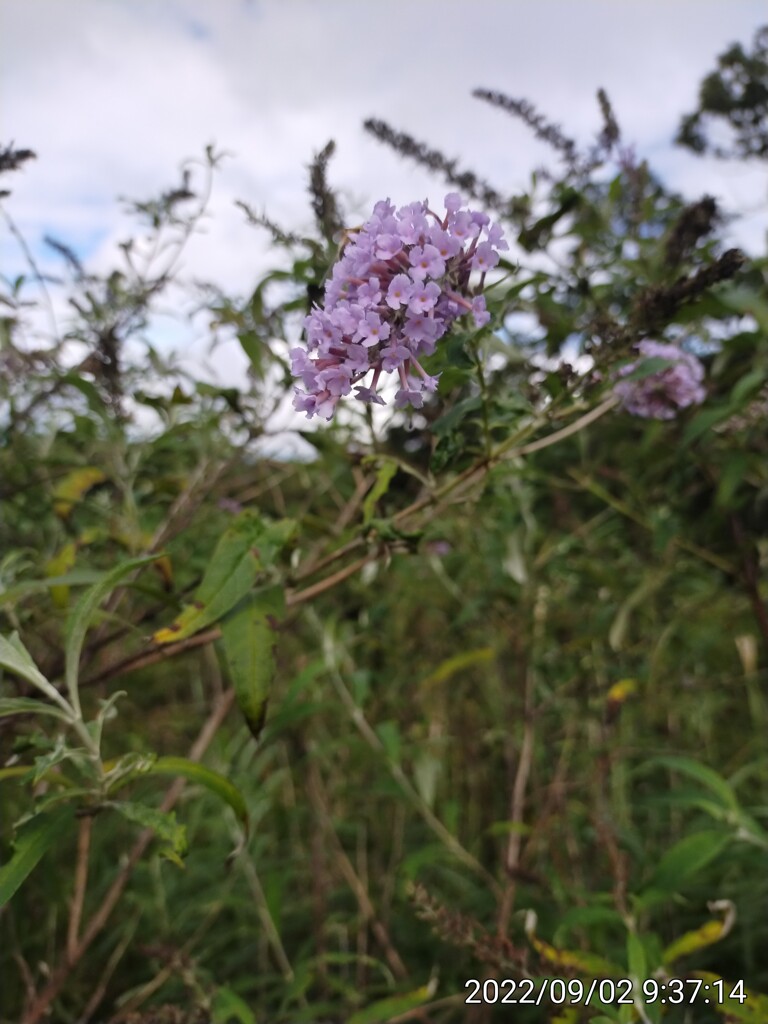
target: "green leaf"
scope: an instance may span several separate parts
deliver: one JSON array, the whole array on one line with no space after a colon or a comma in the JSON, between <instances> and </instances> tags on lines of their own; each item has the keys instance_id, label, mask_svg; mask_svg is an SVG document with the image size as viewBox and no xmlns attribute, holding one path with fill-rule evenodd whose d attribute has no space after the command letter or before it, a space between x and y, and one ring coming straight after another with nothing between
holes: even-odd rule
<instances>
[{"instance_id":1,"label":"green leaf","mask_svg":"<svg viewBox=\"0 0 768 1024\"><path fill-rule=\"evenodd\" d=\"M211 1004L211 1018L212 1024L257 1024L256 1018L244 1000L231 989L223 986L216 991Z\"/></svg>"},{"instance_id":2,"label":"green leaf","mask_svg":"<svg viewBox=\"0 0 768 1024\"><path fill-rule=\"evenodd\" d=\"M126 819L145 828L151 828L159 838L167 843L172 853L179 857L185 854L187 850L186 827L178 823L173 812L165 812L150 806L133 802L112 801L108 804Z\"/></svg>"},{"instance_id":3,"label":"green leaf","mask_svg":"<svg viewBox=\"0 0 768 1024\"><path fill-rule=\"evenodd\" d=\"M419 683L419 691L425 691L444 683L456 674L476 665L492 662L496 655L495 648L488 646L465 651L447 658Z\"/></svg>"},{"instance_id":4,"label":"green leaf","mask_svg":"<svg viewBox=\"0 0 768 1024\"><path fill-rule=\"evenodd\" d=\"M675 755L663 755L650 759L646 764L660 766L687 776L699 782L717 796L723 805L735 811L739 811L739 805L735 794L729 783L715 771L707 766L691 758Z\"/></svg>"},{"instance_id":5,"label":"green leaf","mask_svg":"<svg viewBox=\"0 0 768 1024\"><path fill-rule=\"evenodd\" d=\"M272 523L266 523L250 512L242 514L220 539L191 604L185 606L171 625L156 632L153 638L157 644L171 643L188 637L219 620L234 608L253 587L261 573L272 564L279 553L296 533L296 522L287 519Z\"/></svg>"},{"instance_id":6,"label":"green leaf","mask_svg":"<svg viewBox=\"0 0 768 1024\"><path fill-rule=\"evenodd\" d=\"M268 698L275 669L274 649L279 622L285 611L285 598L283 588L277 584L259 589L238 609L222 622L222 640L239 707L254 738L258 738L264 723Z\"/></svg>"},{"instance_id":7,"label":"green leaf","mask_svg":"<svg viewBox=\"0 0 768 1024\"><path fill-rule=\"evenodd\" d=\"M65 678L67 686L71 692L76 685L78 676L80 656L85 637L99 606L106 596L111 593L119 582L132 571L157 559L160 554L135 558L124 562L102 576L102 578L83 595L75 606L68 621L66 633L66 649Z\"/></svg>"},{"instance_id":8,"label":"green leaf","mask_svg":"<svg viewBox=\"0 0 768 1024\"><path fill-rule=\"evenodd\" d=\"M738 409L730 403L705 408L693 416L687 425L683 434L682 441L683 446L687 446L704 434L717 424L727 419L735 413Z\"/></svg>"},{"instance_id":9,"label":"green leaf","mask_svg":"<svg viewBox=\"0 0 768 1024\"><path fill-rule=\"evenodd\" d=\"M12 897L50 847L57 841L74 816L71 808L59 808L51 813L37 815L19 828L11 859L0 867L0 907L4 906Z\"/></svg>"},{"instance_id":10,"label":"green leaf","mask_svg":"<svg viewBox=\"0 0 768 1024\"><path fill-rule=\"evenodd\" d=\"M694 833L684 837L663 855L651 879L648 888L655 890L678 891L689 878L697 873L718 856L731 840L730 836L719 830L710 829Z\"/></svg>"},{"instance_id":11,"label":"green leaf","mask_svg":"<svg viewBox=\"0 0 768 1024\"><path fill-rule=\"evenodd\" d=\"M15 632L8 638L0 636L0 666L10 671L40 688L44 689L50 686L48 680L40 673L31 656Z\"/></svg>"},{"instance_id":12,"label":"green leaf","mask_svg":"<svg viewBox=\"0 0 768 1024\"><path fill-rule=\"evenodd\" d=\"M636 368L631 372L621 377L621 381L630 381L644 379L675 365L677 360L658 357L649 357L639 361Z\"/></svg>"},{"instance_id":13,"label":"green leaf","mask_svg":"<svg viewBox=\"0 0 768 1024\"><path fill-rule=\"evenodd\" d=\"M432 432L438 437L443 437L455 429L469 414L478 410L482 407L482 396L471 396L461 400L437 419L432 425Z\"/></svg>"},{"instance_id":14,"label":"green leaf","mask_svg":"<svg viewBox=\"0 0 768 1024\"><path fill-rule=\"evenodd\" d=\"M766 370L762 367L757 367L746 374L733 386L730 397L733 403L742 406L746 404L761 388L766 378Z\"/></svg>"},{"instance_id":15,"label":"green leaf","mask_svg":"<svg viewBox=\"0 0 768 1024\"><path fill-rule=\"evenodd\" d=\"M10 716L18 714L39 714L51 716L66 722L70 720L60 709L32 698L15 697L17 698L0 698L0 717Z\"/></svg>"},{"instance_id":16,"label":"green leaf","mask_svg":"<svg viewBox=\"0 0 768 1024\"><path fill-rule=\"evenodd\" d=\"M628 966L630 974L633 978L642 980L647 975L647 962L645 949L641 940L635 932L629 931L627 938L627 950Z\"/></svg>"},{"instance_id":17,"label":"green leaf","mask_svg":"<svg viewBox=\"0 0 768 1024\"><path fill-rule=\"evenodd\" d=\"M396 995L380 1000L357 1012L348 1018L348 1024L384 1024L392 1018L400 1016L421 1005L431 999L434 991L434 985L426 985L406 994Z\"/></svg>"},{"instance_id":18,"label":"green leaf","mask_svg":"<svg viewBox=\"0 0 768 1024\"><path fill-rule=\"evenodd\" d=\"M20 600L31 594L48 590L54 587L64 587L89 585L99 581L102 573L91 570L74 570L64 574L39 580L22 581L17 583L5 590L0 590L0 605L15 605Z\"/></svg>"},{"instance_id":19,"label":"green leaf","mask_svg":"<svg viewBox=\"0 0 768 1024\"><path fill-rule=\"evenodd\" d=\"M369 525L375 514L376 504L387 492L390 484L398 469L398 464L393 460L385 458L379 469L374 483L363 503L363 521L365 526Z\"/></svg>"},{"instance_id":20,"label":"green leaf","mask_svg":"<svg viewBox=\"0 0 768 1024\"><path fill-rule=\"evenodd\" d=\"M146 775L168 775L179 776L205 787L229 805L233 810L247 833L249 826L248 812L242 793L229 779L217 772L201 764L182 757L168 756L159 758L147 768Z\"/></svg>"}]
</instances>

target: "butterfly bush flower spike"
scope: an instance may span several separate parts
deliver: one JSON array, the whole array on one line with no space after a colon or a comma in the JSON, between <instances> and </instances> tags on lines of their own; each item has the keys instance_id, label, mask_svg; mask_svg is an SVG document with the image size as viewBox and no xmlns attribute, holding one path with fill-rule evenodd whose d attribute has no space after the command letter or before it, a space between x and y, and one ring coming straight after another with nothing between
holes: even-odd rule
<instances>
[{"instance_id":1,"label":"butterfly bush flower spike","mask_svg":"<svg viewBox=\"0 0 768 1024\"><path fill-rule=\"evenodd\" d=\"M394 406L421 408L426 395L437 390L438 376L430 376L421 364L421 358L430 355L455 320L468 316L477 328L491 320L481 291L486 273L499 263L499 252L508 249L501 227L479 212L468 210L460 194L450 193L444 198L445 212L441 218L422 201L396 209L388 200L377 202L371 217L347 244L326 285L323 308L315 307L305 320L306 346L291 350L292 372L304 386L295 388L294 407L311 418L316 414L330 420L340 399L354 391L354 398L367 403L386 404L377 391L382 374L396 374L400 384ZM478 286L470 288L471 273L480 273Z\"/></svg>"},{"instance_id":2,"label":"butterfly bush flower spike","mask_svg":"<svg viewBox=\"0 0 768 1024\"><path fill-rule=\"evenodd\" d=\"M703 403L706 393L702 383L704 376L704 367L697 357L680 349L676 345L644 340L636 346L643 357L669 360L670 365L645 377L631 380L619 380L614 386L614 393L628 412L644 418L673 419L681 408ZM639 368L641 362L635 362L620 368L619 377L625 377Z\"/></svg>"}]
</instances>

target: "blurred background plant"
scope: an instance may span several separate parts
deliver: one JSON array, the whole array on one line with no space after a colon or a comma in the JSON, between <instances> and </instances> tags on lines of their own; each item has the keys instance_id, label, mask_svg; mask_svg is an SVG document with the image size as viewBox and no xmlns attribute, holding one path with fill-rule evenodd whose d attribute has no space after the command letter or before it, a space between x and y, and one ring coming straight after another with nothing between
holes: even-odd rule
<instances>
[{"instance_id":1,"label":"blurred background plant","mask_svg":"<svg viewBox=\"0 0 768 1024\"><path fill-rule=\"evenodd\" d=\"M131 204L142 231L121 246L118 266L91 275L64 242L51 239L68 277L70 320L61 326L51 303L49 338L30 344L25 317L30 303L47 303L46 285L3 197L6 224L27 253L28 273L4 282L0 390L0 646L4 866L0 869L2 1021L116 1021L475 1021L508 1020L502 980L564 979L569 998L515 1009L521 1021L738 1021L761 1024L768 1018L768 835L766 558L768 322L765 255L748 260L720 242L723 219L711 196L685 203L627 148L607 95L598 95L602 126L586 152L526 101L480 89L477 98L524 122L553 148L558 167L535 172L528 193L510 196L425 143L375 119L365 129L500 220L515 247L485 291L492 323L451 332L425 364L441 380L437 395L414 413L347 403L321 430L285 417L293 386L287 358L352 226L329 180L333 142L316 155L308 175L315 234L296 236L242 203L243 214L289 256L287 267L264 275L245 302L180 276L181 253L204 219L220 156L211 147L159 198ZM700 110L682 120L681 141L704 152L703 118L724 116L736 130L735 152L764 157L766 74L763 30L750 54L734 46L702 88ZM180 306L185 294L212 334L234 331L251 365L238 388L201 383L147 340L147 325L162 301ZM645 339L678 346L703 365L706 399L667 421L637 417L618 407L612 382L629 363L640 383L670 368L635 349ZM725 980L723 1005L662 1006L652 984ZM615 999L579 1005L593 978L612 980ZM6 147L0 169L15 173L35 154ZM303 457L279 447L291 430L303 438ZM634 1004L619 1005L622 978L631 979ZM486 998L469 1005L474 977Z\"/></svg>"}]
</instances>

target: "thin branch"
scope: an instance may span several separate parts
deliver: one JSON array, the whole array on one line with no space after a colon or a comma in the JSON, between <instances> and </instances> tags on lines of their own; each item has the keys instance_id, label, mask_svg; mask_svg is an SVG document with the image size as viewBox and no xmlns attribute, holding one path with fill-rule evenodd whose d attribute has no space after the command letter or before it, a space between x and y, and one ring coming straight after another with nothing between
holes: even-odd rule
<instances>
[{"instance_id":1,"label":"thin branch","mask_svg":"<svg viewBox=\"0 0 768 1024\"><path fill-rule=\"evenodd\" d=\"M69 959L73 957L77 947L88 875L90 844L93 821L91 814L80 819L77 846L74 892L69 916L67 936L67 955Z\"/></svg>"}]
</instances>

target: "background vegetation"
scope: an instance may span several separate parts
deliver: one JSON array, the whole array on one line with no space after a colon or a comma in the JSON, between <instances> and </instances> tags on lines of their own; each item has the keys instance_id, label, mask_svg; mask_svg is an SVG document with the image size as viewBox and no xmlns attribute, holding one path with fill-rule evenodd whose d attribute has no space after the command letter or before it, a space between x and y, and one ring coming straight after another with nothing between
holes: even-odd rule
<instances>
[{"instance_id":1,"label":"background vegetation","mask_svg":"<svg viewBox=\"0 0 768 1024\"><path fill-rule=\"evenodd\" d=\"M286 358L338 252L347 218L327 180L332 143L309 169L316 234L299 238L242 207L288 256L290 269L266 274L246 300L198 286L194 295L215 339L235 332L251 364L242 388L222 388L190 378L145 339L158 301L180 302L179 255L203 215L219 159L213 150L186 169L179 186L133 208L140 226L112 273L96 277L58 240L72 318L42 344L30 337L26 308L47 293L32 256L24 276L4 283L0 385L0 572L3 849L0 963L3 1021L261 1022L374 1021L687 1022L768 1021L768 695L768 622L764 578L768 547L768 312L765 255L748 259L722 244L724 217L709 196L687 205L625 147L607 97L599 95L603 129L585 153L526 102L486 92L478 95L552 143L554 168L537 170L525 195L510 196L423 143L374 120L366 128L500 219L520 248L485 294L494 319L486 330L451 334L429 362L442 376L438 396L419 413L372 416L360 405L301 433L313 456L269 455L291 381ZM749 51L735 45L702 87L700 109L684 118L680 141L699 151L764 159L768 84L764 30ZM643 337L682 343L706 364L707 401L668 422L634 418L611 404L611 378ZM568 998L503 1006L504 978L516 980L515 999L562 978ZM686 1006L662 1006L647 982L686 978ZM696 982L725 981L719 998L687 1004ZM11 173L35 154L10 147L0 152L0 169ZM615 998L583 1000L593 979L612 979ZM719 123L732 133L728 149L707 134ZM486 999L468 1005L474 977Z\"/></svg>"}]
</instances>

